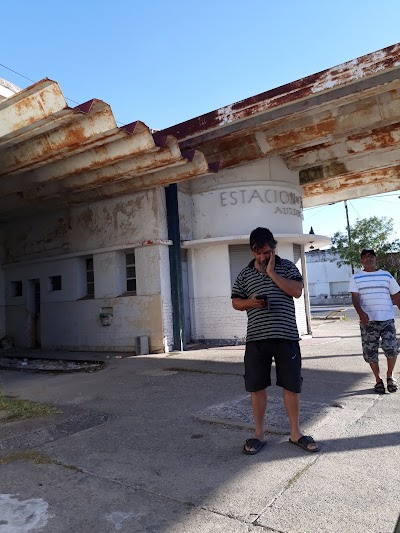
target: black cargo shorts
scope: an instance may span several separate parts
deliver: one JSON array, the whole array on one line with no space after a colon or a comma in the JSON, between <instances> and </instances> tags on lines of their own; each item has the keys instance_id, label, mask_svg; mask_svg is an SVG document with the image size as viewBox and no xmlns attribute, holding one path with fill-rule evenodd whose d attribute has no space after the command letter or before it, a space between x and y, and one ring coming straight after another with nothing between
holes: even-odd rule
<instances>
[{"instance_id":1,"label":"black cargo shorts","mask_svg":"<svg viewBox=\"0 0 400 533\"><path fill-rule=\"evenodd\" d=\"M275 360L276 372L276 385L281 387L291 392L300 393L302 384L301 369L301 353L298 341L281 339L267 339L269 340L250 341L246 343L245 355L244 359L245 367L245 387L247 392L255 392L266 388L271 385L271 371L272 361Z\"/></svg>"}]
</instances>

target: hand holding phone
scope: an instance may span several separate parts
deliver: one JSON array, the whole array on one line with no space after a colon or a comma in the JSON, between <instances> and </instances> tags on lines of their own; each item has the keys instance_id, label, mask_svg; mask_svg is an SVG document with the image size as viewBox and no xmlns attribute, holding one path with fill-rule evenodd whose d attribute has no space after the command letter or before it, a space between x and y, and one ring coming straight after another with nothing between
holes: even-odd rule
<instances>
[{"instance_id":1,"label":"hand holding phone","mask_svg":"<svg viewBox=\"0 0 400 533\"><path fill-rule=\"evenodd\" d=\"M269 311L269 303L268 296L265 294L259 294L254 297L258 300L260 300L264 301L264 305L263 308L267 308Z\"/></svg>"}]
</instances>

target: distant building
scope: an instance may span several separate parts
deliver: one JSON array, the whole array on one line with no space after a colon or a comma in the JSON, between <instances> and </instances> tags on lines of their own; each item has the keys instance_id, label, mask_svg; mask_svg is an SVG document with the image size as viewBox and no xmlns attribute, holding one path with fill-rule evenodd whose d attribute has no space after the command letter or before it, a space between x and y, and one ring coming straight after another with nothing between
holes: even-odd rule
<instances>
[{"instance_id":1,"label":"distant building","mask_svg":"<svg viewBox=\"0 0 400 533\"><path fill-rule=\"evenodd\" d=\"M21 91L21 89L15 85L8 81L2 78L0 78L0 102L8 98Z\"/></svg>"},{"instance_id":2,"label":"distant building","mask_svg":"<svg viewBox=\"0 0 400 533\"><path fill-rule=\"evenodd\" d=\"M308 279L309 296L311 305L330 304L347 304L351 303L351 298L348 291L349 280L352 274L350 265L338 266L336 261L340 260L338 254L334 254L329 250L313 250L306 253L306 260Z\"/></svg>"}]
</instances>

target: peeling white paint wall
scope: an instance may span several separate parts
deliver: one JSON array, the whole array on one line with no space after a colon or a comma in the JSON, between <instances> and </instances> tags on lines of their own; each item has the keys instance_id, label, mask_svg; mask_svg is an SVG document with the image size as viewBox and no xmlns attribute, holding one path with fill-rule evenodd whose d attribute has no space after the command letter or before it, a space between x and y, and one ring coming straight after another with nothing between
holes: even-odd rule
<instances>
[{"instance_id":1,"label":"peeling white paint wall","mask_svg":"<svg viewBox=\"0 0 400 533\"><path fill-rule=\"evenodd\" d=\"M256 226L266 226L274 233L302 233L302 204L303 192L299 184L298 172L289 171L282 159L274 157L259 162L221 171L218 175L192 181L192 198L193 202L192 223L193 239L204 239L215 237L240 235L249 234Z\"/></svg>"},{"instance_id":2,"label":"peeling white paint wall","mask_svg":"<svg viewBox=\"0 0 400 533\"><path fill-rule=\"evenodd\" d=\"M117 350L134 351L137 336L149 336L150 350L154 352L164 351L164 336L169 336L168 323L163 321L163 309L171 306L165 279L165 271L169 272L167 231L164 189L160 188L118 198L106 200L53 213L40 214L10 223L5 228L5 245L8 263L5 267L7 333L13 336L18 346L30 346L32 335L27 308L33 285L31 280L40 280L40 327L42 347L93 350ZM126 254L135 251L137 294L126 294ZM87 298L86 257L93 257L95 298ZM105 306L112 308L112 320L109 326L103 326L99 316ZM24 293L19 298L11 294L11 281L22 280ZM51 290L51 276L61 276L62 290Z\"/></svg>"},{"instance_id":3,"label":"peeling white paint wall","mask_svg":"<svg viewBox=\"0 0 400 533\"><path fill-rule=\"evenodd\" d=\"M180 186L178 189L179 220L181 237L182 241L192 239L192 225L193 223L192 218L193 202L191 194L189 187L184 187Z\"/></svg>"},{"instance_id":4,"label":"peeling white paint wall","mask_svg":"<svg viewBox=\"0 0 400 533\"><path fill-rule=\"evenodd\" d=\"M167 229L165 217L165 200L163 187L117 198L113 198L85 205L57 211L19 219L5 225L5 244L9 261L53 256L81 252L91 249L104 249L111 246L115 247L155 239L167 239Z\"/></svg>"}]
</instances>

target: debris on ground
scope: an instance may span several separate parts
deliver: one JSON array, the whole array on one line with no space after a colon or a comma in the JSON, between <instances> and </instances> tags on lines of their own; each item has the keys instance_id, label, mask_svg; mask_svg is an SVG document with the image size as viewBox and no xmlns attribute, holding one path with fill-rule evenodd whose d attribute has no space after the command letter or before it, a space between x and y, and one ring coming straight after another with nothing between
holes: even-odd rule
<instances>
[{"instance_id":1,"label":"debris on ground","mask_svg":"<svg viewBox=\"0 0 400 533\"><path fill-rule=\"evenodd\" d=\"M0 349L3 350L9 350L15 347L14 339L10 336L6 335L0 339Z\"/></svg>"},{"instance_id":2,"label":"debris on ground","mask_svg":"<svg viewBox=\"0 0 400 533\"><path fill-rule=\"evenodd\" d=\"M84 361L58 360L41 359L25 358L0 355L0 369L5 370L18 370L40 372L94 372L102 369L106 364L102 361Z\"/></svg>"}]
</instances>

